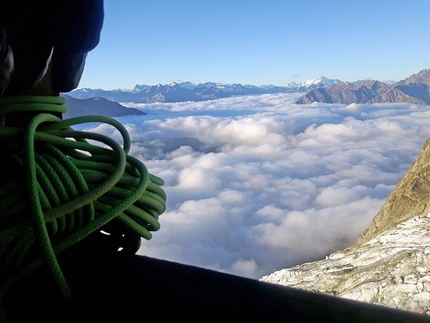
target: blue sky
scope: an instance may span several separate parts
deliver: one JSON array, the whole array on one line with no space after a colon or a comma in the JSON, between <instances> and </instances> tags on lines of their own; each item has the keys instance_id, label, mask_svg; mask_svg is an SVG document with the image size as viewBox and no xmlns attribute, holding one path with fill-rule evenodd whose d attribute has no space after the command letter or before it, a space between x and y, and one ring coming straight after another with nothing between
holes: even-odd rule
<instances>
[{"instance_id":1,"label":"blue sky","mask_svg":"<svg viewBox=\"0 0 430 323\"><path fill-rule=\"evenodd\" d=\"M315 0L191 0L105 0L105 21L99 46L89 54L80 87L112 89L117 88L132 88L136 84L163 84L176 81L204 82L208 81L262 85L273 84L279 85L322 76L349 81L368 78L383 80L399 80L430 66L430 24L428 20L430 0L343 0L321 1Z\"/></svg>"}]
</instances>

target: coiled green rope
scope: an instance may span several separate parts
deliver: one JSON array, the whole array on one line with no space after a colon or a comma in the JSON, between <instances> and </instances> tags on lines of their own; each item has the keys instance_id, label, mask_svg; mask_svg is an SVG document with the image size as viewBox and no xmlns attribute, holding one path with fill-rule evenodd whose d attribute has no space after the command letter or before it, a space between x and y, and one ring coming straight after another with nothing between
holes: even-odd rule
<instances>
[{"instance_id":1,"label":"coiled green rope","mask_svg":"<svg viewBox=\"0 0 430 323\"><path fill-rule=\"evenodd\" d=\"M0 97L0 160L3 166L0 172L0 298L18 282L43 264L49 271L66 302L72 303L71 293L57 261L57 255L92 233L103 230L109 234L127 238L128 243L117 247L134 253L139 249L141 237L149 240L152 236L150 232L160 229L158 217L165 209L166 196L161 187L164 181L148 173L143 163L128 154L130 147L130 139L125 127L115 120L101 116L87 116L64 120L55 116L66 112L65 99L60 97L19 96L15 97ZM73 130L71 126L87 122L100 122L109 124L119 131L123 139L123 147L109 137L94 133ZM23 128L8 124L8 113L34 114Z\"/></svg>"}]
</instances>

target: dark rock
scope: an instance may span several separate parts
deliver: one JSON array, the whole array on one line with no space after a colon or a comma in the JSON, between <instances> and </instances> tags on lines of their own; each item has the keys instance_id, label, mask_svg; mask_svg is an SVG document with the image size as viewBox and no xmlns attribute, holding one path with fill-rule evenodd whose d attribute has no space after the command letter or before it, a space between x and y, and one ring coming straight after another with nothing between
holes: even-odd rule
<instances>
[{"instance_id":1,"label":"dark rock","mask_svg":"<svg viewBox=\"0 0 430 323\"><path fill-rule=\"evenodd\" d=\"M96 97L84 99L79 99L73 98L67 95L62 95L67 99L66 105L68 108L68 112L64 114L64 118L66 119L78 116L93 115L100 115L112 117L116 117L126 115L144 115L145 113L137 109L131 108L127 108L116 102L111 101L101 97Z\"/></svg>"}]
</instances>

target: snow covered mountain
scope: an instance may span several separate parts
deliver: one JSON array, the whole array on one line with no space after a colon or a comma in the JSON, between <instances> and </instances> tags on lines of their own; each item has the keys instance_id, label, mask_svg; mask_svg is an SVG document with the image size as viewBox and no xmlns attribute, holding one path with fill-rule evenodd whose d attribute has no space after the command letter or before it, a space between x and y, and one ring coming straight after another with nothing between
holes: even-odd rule
<instances>
[{"instance_id":1,"label":"snow covered mountain","mask_svg":"<svg viewBox=\"0 0 430 323\"><path fill-rule=\"evenodd\" d=\"M298 88L305 88L307 91L316 88L321 88L334 85L335 84L341 83L342 81L338 79L329 79L323 76L317 79L312 79L306 80L300 83L300 87Z\"/></svg>"},{"instance_id":2,"label":"snow covered mountain","mask_svg":"<svg viewBox=\"0 0 430 323\"><path fill-rule=\"evenodd\" d=\"M326 77L322 76L320 78L312 79L305 80L300 83L291 82L283 86L288 88L290 90L287 92L305 92L318 88L323 88L334 85L335 84L342 83L342 81L338 79L330 79Z\"/></svg>"}]
</instances>

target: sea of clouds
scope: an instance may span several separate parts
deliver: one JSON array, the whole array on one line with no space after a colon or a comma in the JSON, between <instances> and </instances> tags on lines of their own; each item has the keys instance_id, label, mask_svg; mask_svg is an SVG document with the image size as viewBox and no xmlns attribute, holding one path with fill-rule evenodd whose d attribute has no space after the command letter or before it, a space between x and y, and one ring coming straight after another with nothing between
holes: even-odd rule
<instances>
[{"instance_id":1,"label":"sea of clouds","mask_svg":"<svg viewBox=\"0 0 430 323\"><path fill-rule=\"evenodd\" d=\"M322 258L330 253L354 243L359 234L368 226L388 195L403 176L420 151L424 142L430 135L430 111L429 107L408 104L352 105L326 104L294 105L297 94L272 94L270 95L242 96L203 102L136 104L127 104L145 111L147 116L130 116L118 118L127 127L132 139L131 154L142 160L151 173L164 179L167 196L167 211L160 216L161 228L150 241L143 241L139 254L179 262L253 278L257 278L283 268ZM109 126L101 125L90 129L119 139Z\"/></svg>"}]
</instances>

